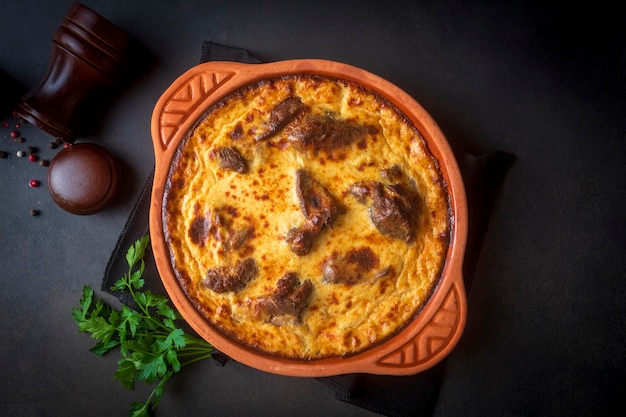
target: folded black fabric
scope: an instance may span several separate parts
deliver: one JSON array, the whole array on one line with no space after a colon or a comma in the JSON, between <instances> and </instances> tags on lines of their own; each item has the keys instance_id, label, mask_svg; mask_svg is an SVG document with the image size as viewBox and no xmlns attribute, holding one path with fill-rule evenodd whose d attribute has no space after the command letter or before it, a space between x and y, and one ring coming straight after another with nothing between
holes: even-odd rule
<instances>
[{"instance_id":1,"label":"folded black fabric","mask_svg":"<svg viewBox=\"0 0 626 417\"><path fill-rule=\"evenodd\" d=\"M252 64L263 63L260 59L250 53L248 50L224 45L208 41L204 41L202 45L202 52L200 62L202 63L212 61L230 61Z\"/></svg>"},{"instance_id":2,"label":"folded black fabric","mask_svg":"<svg viewBox=\"0 0 626 417\"><path fill-rule=\"evenodd\" d=\"M361 374L344 375L316 379L326 386L334 390L337 399L385 415L393 417L432 415L438 398L440 385L444 375L445 361L426 371L412 376L385 376ZM489 217L507 173L514 160L513 155L499 150L476 157L468 154L461 155L458 159L466 187L470 223L468 233L468 240L464 265L464 273L467 289L471 286L482 243L489 221ZM147 179L144 186L112 253L106 269L101 290L117 295L123 303L133 303L126 294L112 292L110 288L120 278L127 268L125 257L126 250L133 242L148 233L150 196L153 174L152 172ZM205 41L202 46L202 55L201 62L214 61L234 61L254 64L263 62L246 50ZM149 250L146 254L146 277L159 277ZM155 292L164 293L164 289L159 279L146 279L146 286ZM213 356L218 365L223 365L228 361L228 357L218 352Z\"/></svg>"}]
</instances>

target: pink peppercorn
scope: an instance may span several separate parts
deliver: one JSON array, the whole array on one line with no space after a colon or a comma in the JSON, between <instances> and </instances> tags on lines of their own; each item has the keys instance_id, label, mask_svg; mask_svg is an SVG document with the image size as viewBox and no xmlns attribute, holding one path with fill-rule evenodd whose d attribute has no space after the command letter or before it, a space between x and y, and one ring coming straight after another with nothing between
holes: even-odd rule
<instances>
[{"instance_id":1,"label":"pink peppercorn","mask_svg":"<svg viewBox=\"0 0 626 417\"><path fill-rule=\"evenodd\" d=\"M33 180L35 179L31 180L30 179L29 185L31 188L35 188L39 186L40 184L41 183L37 180Z\"/></svg>"},{"instance_id":2,"label":"pink peppercorn","mask_svg":"<svg viewBox=\"0 0 626 417\"><path fill-rule=\"evenodd\" d=\"M4 128L8 128L9 127L9 123L5 121L5 122L2 123L2 127Z\"/></svg>"},{"instance_id":3,"label":"pink peppercorn","mask_svg":"<svg viewBox=\"0 0 626 417\"><path fill-rule=\"evenodd\" d=\"M14 130L10 132L11 137L14 138L18 138L20 135L18 131Z\"/></svg>"},{"instance_id":4,"label":"pink peppercorn","mask_svg":"<svg viewBox=\"0 0 626 417\"><path fill-rule=\"evenodd\" d=\"M34 162L36 162L38 160L38 156L33 154L32 154L28 155L28 157L29 161Z\"/></svg>"}]
</instances>

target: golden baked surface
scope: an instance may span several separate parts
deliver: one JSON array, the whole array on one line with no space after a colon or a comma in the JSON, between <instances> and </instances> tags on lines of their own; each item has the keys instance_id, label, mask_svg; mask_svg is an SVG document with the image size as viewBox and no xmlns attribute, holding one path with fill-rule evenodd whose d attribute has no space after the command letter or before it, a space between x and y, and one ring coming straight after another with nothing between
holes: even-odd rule
<instances>
[{"instance_id":1,"label":"golden baked surface","mask_svg":"<svg viewBox=\"0 0 626 417\"><path fill-rule=\"evenodd\" d=\"M163 203L164 231L174 271L189 298L212 325L246 346L273 355L303 360L352 355L389 339L411 320L427 300L440 275L448 247L451 224L447 189L436 162L418 132L392 104L352 82L309 76L292 76L256 83L228 96L212 107L189 136L179 146L170 170Z\"/></svg>"}]
</instances>

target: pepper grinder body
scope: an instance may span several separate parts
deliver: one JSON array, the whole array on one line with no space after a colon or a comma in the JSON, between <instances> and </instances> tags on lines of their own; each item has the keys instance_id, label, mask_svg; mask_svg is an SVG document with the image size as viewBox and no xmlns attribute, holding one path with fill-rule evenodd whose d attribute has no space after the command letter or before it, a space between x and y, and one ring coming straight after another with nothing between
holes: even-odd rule
<instances>
[{"instance_id":1,"label":"pepper grinder body","mask_svg":"<svg viewBox=\"0 0 626 417\"><path fill-rule=\"evenodd\" d=\"M53 36L49 64L45 75L36 87L24 96L18 104L16 111L22 118L54 136L72 144L81 133L82 121L86 116L84 111L96 102L98 98L123 77L127 63L127 54L130 43L129 36L112 23L77 1L71 7Z\"/></svg>"}]
</instances>

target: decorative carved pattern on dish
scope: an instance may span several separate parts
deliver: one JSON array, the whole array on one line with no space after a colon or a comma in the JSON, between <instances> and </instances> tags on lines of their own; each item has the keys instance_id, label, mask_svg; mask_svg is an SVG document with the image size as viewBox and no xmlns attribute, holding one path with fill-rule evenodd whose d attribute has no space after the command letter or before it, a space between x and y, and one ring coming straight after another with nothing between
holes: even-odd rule
<instances>
[{"instance_id":1,"label":"decorative carved pattern on dish","mask_svg":"<svg viewBox=\"0 0 626 417\"><path fill-rule=\"evenodd\" d=\"M215 92L218 88L229 81L237 73L233 72L202 72L192 77L170 96L163 106L159 119L160 123L160 140L165 150L174 136L178 131L183 122L209 96Z\"/></svg>"},{"instance_id":2,"label":"decorative carved pattern on dish","mask_svg":"<svg viewBox=\"0 0 626 417\"><path fill-rule=\"evenodd\" d=\"M377 364L382 367L401 368L417 367L427 362L446 348L452 340L456 333L456 330L460 322L461 314L460 294L456 284L449 290L440 308L427 324L424 326L412 340L393 352L381 358Z\"/></svg>"}]
</instances>

